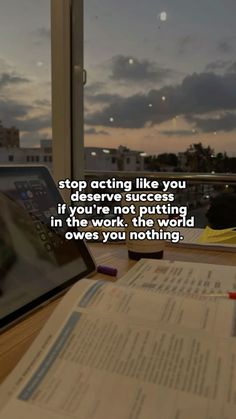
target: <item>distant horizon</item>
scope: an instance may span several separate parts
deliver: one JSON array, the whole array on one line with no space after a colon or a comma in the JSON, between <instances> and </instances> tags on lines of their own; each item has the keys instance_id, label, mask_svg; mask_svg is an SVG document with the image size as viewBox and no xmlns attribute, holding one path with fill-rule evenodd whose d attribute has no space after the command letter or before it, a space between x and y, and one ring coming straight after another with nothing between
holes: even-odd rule
<instances>
[{"instance_id":1,"label":"distant horizon","mask_svg":"<svg viewBox=\"0 0 236 419\"><path fill-rule=\"evenodd\" d=\"M135 149L129 146L123 145L125 144L120 144L116 147L112 147L105 145L104 146L100 145L93 145L95 144L90 145L86 144L84 148L90 148L111 149L116 149L116 150L120 147L126 147L131 151L147 153L147 157L150 156L154 156L159 154L168 153L178 154L185 153L190 146L194 144L197 144L197 142L193 142L185 149L181 151L175 151L177 152L172 151L168 152L166 151L154 153L148 153L143 149ZM52 141L52 138L44 137L42 137L37 144L32 145L28 145L23 143L20 137L20 148L36 148L40 147L40 142L46 140ZM214 150L215 154L220 153L225 153L224 149L219 151ZM226 152L227 156L230 157L236 157L236 154L232 155ZM12 127L6 127L2 121L0 120L1 121L4 128L14 128ZM205 146L209 146L212 148L209 143ZM19 128L15 127L13 127L17 129ZM19 129L19 133L20 135L20 131Z\"/></svg>"},{"instance_id":2,"label":"distant horizon","mask_svg":"<svg viewBox=\"0 0 236 419\"><path fill-rule=\"evenodd\" d=\"M236 152L228 152L225 150L220 149L218 150L214 149L210 143L205 143L205 144L200 141L196 141L192 142L187 145L186 149L175 151L167 151L166 148L162 151L158 152L158 151L153 152L148 152L143 148L139 150L140 149L135 149L130 146L131 145L118 144L117 146L109 147L107 145L106 139L104 139L104 144L95 145L94 143L90 144L89 142L85 145L85 149L87 147L101 148L102 149L104 148L117 149L120 147L126 147L133 151L138 151L142 152L147 153L147 156L152 156L165 153L175 153L173 154L184 153L192 144L202 143L203 146L206 147L210 146L214 151L214 153L226 153L228 157L236 157ZM43 137L39 139L37 143L31 144L32 143L28 144L27 143L26 141L21 139L21 134L20 129L16 126L7 126L0 118L0 124L5 128L9 129L14 128L18 130L19 130L20 142L20 148L36 148L40 147L40 141L43 140L48 140L52 141L52 137Z\"/></svg>"}]
</instances>

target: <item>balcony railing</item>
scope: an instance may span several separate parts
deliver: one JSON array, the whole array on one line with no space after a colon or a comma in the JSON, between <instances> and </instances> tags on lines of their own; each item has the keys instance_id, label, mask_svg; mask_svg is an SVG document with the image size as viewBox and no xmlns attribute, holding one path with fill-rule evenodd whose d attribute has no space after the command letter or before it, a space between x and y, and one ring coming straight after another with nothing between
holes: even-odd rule
<instances>
[{"instance_id":1,"label":"balcony railing","mask_svg":"<svg viewBox=\"0 0 236 419\"><path fill-rule=\"evenodd\" d=\"M195 220L195 227L201 228L205 227L207 220L205 216L207 209L209 206L212 198L223 192L232 192L236 193L236 174L218 174L186 173L149 172L128 172L86 171L85 176L86 180L103 180L115 178L120 179L133 180L138 177L156 180L182 181L186 181L186 189L176 189L175 196L175 203L178 205L187 205L189 212L189 216L194 214Z\"/></svg>"},{"instance_id":2,"label":"balcony railing","mask_svg":"<svg viewBox=\"0 0 236 419\"><path fill-rule=\"evenodd\" d=\"M184 180L189 182L200 183L210 183L227 184L236 183L236 174L213 174L205 173L207 174L199 173L180 173L158 172L140 172L110 171L85 171L85 178L104 178L106 179L115 177L116 178L120 178L133 179L137 177L150 178L156 179L177 180Z\"/></svg>"}]
</instances>

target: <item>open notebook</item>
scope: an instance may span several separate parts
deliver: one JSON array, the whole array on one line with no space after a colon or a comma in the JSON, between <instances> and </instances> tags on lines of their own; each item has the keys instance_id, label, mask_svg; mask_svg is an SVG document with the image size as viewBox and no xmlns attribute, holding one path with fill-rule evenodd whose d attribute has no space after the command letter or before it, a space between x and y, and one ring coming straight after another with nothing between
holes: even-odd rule
<instances>
[{"instance_id":1,"label":"open notebook","mask_svg":"<svg viewBox=\"0 0 236 419\"><path fill-rule=\"evenodd\" d=\"M210 291L224 292L235 289L235 267L152 260L141 260L122 278L116 283L83 279L73 286L63 299L31 347L0 389L0 419L111 419L211 419L235 419L236 398L236 381L235 360L236 354L235 323L235 302L224 298L211 298L205 295Z\"/></svg>"}]
</instances>

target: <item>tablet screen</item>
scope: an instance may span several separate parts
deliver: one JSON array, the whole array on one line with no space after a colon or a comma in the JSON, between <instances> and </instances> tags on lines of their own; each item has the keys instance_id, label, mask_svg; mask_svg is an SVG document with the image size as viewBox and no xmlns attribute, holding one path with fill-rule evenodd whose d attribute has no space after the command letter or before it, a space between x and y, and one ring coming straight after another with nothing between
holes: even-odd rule
<instances>
[{"instance_id":1,"label":"tablet screen","mask_svg":"<svg viewBox=\"0 0 236 419\"><path fill-rule=\"evenodd\" d=\"M50 216L56 216L57 203L62 201L54 183L46 169L42 168L0 168L0 327L4 327L13 320L51 298L80 278L94 271L95 267L91 257L84 243L76 241L65 241L64 236L65 229L51 229L50 224Z\"/></svg>"}]
</instances>

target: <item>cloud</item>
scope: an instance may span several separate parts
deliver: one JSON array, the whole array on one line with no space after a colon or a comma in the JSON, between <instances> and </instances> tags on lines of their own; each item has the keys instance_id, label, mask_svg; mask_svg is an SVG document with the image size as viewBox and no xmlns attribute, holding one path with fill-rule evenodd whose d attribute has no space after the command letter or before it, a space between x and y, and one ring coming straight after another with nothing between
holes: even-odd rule
<instances>
[{"instance_id":1,"label":"cloud","mask_svg":"<svg viewBox=\"0 0 236 419\"><path fill-rule=\"evenodd\" d=\"M148 112L147 98L143 95L140 94L117 100L106 107L101 111L88 115L86 119L86 123L90 125L100 125L113 127L120 128L142 128L149 119Z\"/></svg>"},{"instance_id":2,"label":"cloud","mask_svg":"<svg viewBox=\"0 0 236 419\"><path fill-rule=\"evenodd\" d=\"M155 63L151 62L147 60L141 60L131 57L120 55L116 55L118 56L113 57L111 62L112 72L110 77L112 80L116 80L132 82L153 81L160 82L169 78L173 76L175 73L173 70L159 66Z\"/></svg>"},{"instance_id":3,"label":"cloud","mask_svg":"<svg viewBox=\"0 0 236 419\"><path fill-rule=\"evenodd\" d=\"M11 85L15 85L25 83L29 83L30 81L30 80L17 74L13 72L9 73L5 72L0 74L0 89L2 89L6 87Z\"/></svg>"},{"instance_id":4,"label":"cloud","mask_svg":"<svg viewBox=\"0 0 236 419\"><path fill-rule=\"evenodd\" d=\"M15 126L22 131L31 132L38 131L42 129L51 129L51 115L47 114L36 117L30 117L30 112L35 109L33 106L16 102L17 101L10 100L0 99L0 119L4 126L10 127L11 126Z\"/></svg>"},{"instance_id":5,"label":"cloud","mask_svg":"<svg viewBox=\"0 0 236 419\"><path fill-rule=\"evenodd\" d=\"M189 51L190 49L194 47L195 48L198 43L198 39L193 35L187 35L185 36L180 38L178 42L177 48L178 54L182 55Z\"/></svg>"},{"instance_id":6,"label":"cloud","mask_svg":"<svg viewBox=\"0 0 236 419\"><path fill-rule=\"evenodd\" d=\"M85 94L87 95L92 94L96 94L96 93L101 91L105 86L105 83L101 82L95 82L85 86Z\"/></svg>"},{"instance_id":7,"label":"cloud","mask_svg":"<svg viewBox=\"0 0 236 419\"><path fill-rule=\"evenodd\" d=\"M41 26L43 27L40 27L34 31L34 35L38 38L43 39L50 39L51 35L51 32L49 28L45 27Z\"/></svg>"},{"instance_id":8,"label":"cloud","mask_svg":"<svg viewBox=\"0 0 236 419\"><path fill-rule=\"evenodd\" d=\"M118 100L122 99L122 96L115 94L103 93L99 93L101 94L96 94L94 95L90 94L85 96L86 100L91 103L96 104L96 103L107 104L114 102Z\"/></svg>"},{"instance_id":9,"label":"cloud","mask_svg":"<svg viewBox=\"0 0 236 419\"><path fill-rule=\"evenodd\" d=\"M0 57L0 72L7 72L13 68L11 66L4 58Z\"/></svg>"},{"instance_id":10,"label":"cloud","mask_svg":"<svg viewBox=\"0 0 236 419\"><path fill-rule=\"evenodd\" d=\"M30 117L24 120L18 120L17 123L20 130L23 131L31 132L38 131L43 129L47 129L51 128L51 117L48 113L47 115L44 115L36 117L30 118Z\"/></svg>"},{"instance_id":11,"label":"cloud","mask_svg":"<svg viewBox=\"0 0 236 419\"><path fill-rule=\"evenodd\" d=\"M232 62L234 63L230 63L232 64L228 67L227 72L232 73L236 73L236 62Z\"/></svg>"},{"instance_id":12,"label":"cloud","mask_svg":"<svg viewBox=\"0 0 236 419\"><path fill-rule=\"evenodd\" d=\"M103 130L97 131L95 128L91 127L92 128L87 128L84 133L86 134L84 135L101 135L108 136L110 135L107 131Z\"/></svg>"},{"instance_id":13,"label":"cloud","mask_svg":"<svg viewBox=\"0 0 236 419\"><path fill-rule=\"evenodd\" d=\"M163 130L165 131L160 131L160 134L167 136L179 136L183 137L186 136L192 136L197 135L197 131L195 130Z\"/></svg>"},{"instance_id":14,"label":"cloud","mask_svg":"<svg viewBox=\"0 0 236 419\"><path fill-rule=\"evenodd\" d=\"M236 62L232 62L231 60L223 60L219 59L217 60L212 62L207 65L205 69L207 70L205 71L224 71L227 73L236 73Z\"/></svg>"},{"instance_id":15,"label":"cloud","mask_svg":"<svg viewBox=\"0 0 236 419\"><path fill-rule=\"evenodd\" d=\"M51 101L47 99L44 99L40 100L35 100L34 103L36 106L43 107L51 107Z\"/></svg>"},{"instance_id":16,"label":"cloud","mask_svg":"<svg viewBox=\"0 0 236 419\"><path fill-rule=\"evenodd\" d=\"M200 129L205 132L215 132L222 131L229 132L235 129L236 129L236 114L228 112L217 118L201 118L195 117L191 118L191 122L193 122L198 129Z\"/></svg>"},{"instance_id":17,"label":"cloud","mask_svg":"<svg viewBox=\"0 0 236 419\"><path fill-rule=\"evenodd\" d=\"M85 88L85 99L87 103L94 104L108 104L113 102L123 97L117 94L103 93L105 92L99 93L99 92L106 87L106 84L102 82L96 82L92 84Z\"/></svg>"},{"instance_id":18,"label":"cloud","mask_svg":"<svg viewBox=\"0 0 236 419\"><path fill-rule=\"evenodd\" d=\"M17 101L10 100L0 99L0 118L4 125L9 126L16 125L18 122L18 118L22 118L26 117L28 113L32 110L32 107L28 105L16 102Z\"/></svg>"},{"instance_id":19,"label":"cloud","mask_svg":"<svg viewBox=\"0 0 236 419\"><path fill-rule=\"evenodd\" d=\"M181 87L181 91L184 97L184 100L187 100L187 107L188 105L187 113L205 113L222 109L232 109L236 108L236 92L232 91L236 88L236 74L217 75L213 73L202 73L200 74L194 74L191 76L187 76L183 81Z\"/></svg>"},{"instance_id":20,"label":"cloud","mask_svg":"<svg viewBox=\"0 0 236 419\"><path fill-rule=\"evenodd\" d=\"M149 125L155 125L169 120L178 115L191 116L205 114L215 111L228 111L236 109L236 74L217 75L213 73L203 73L197 74L195 73L184 78L181 84L173 86L165 86L160 89L154 89L149 91L146 95L141 93L126 97L119 97L112 101L101 110L87 115L86 122L89 125L99 125L120 128L143 128Z\"/></svg>"},{"instance_id":21,"label":"cloud","mask_svg":"<svg viewBox=\"0 0 236 419\"><path fill-rule=\"evenodd\" d=\"M206 71L211 71L224 70L230 66L232 62L228 60L226 60L228 61L219 59L215 61L210 63L206 66Z\"/></svg>"},{"instance_id":22,"label":"cloud","mask_svg":"<svg viewBox=\"0 0 236 419\"><path fill-rule=\"evenodd\" d=\"M223 54L228 54L234 52L234 46L235 40L232 38L226 38L228 39L223 39L218 42L217 47L218 52L222 53Z\"/></svg>"}]
</instances>

